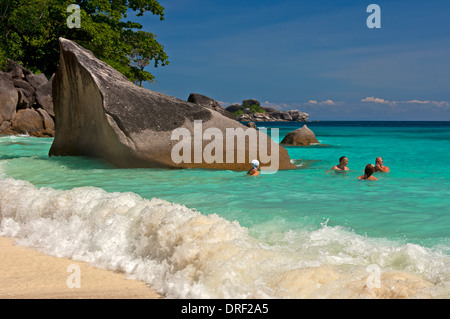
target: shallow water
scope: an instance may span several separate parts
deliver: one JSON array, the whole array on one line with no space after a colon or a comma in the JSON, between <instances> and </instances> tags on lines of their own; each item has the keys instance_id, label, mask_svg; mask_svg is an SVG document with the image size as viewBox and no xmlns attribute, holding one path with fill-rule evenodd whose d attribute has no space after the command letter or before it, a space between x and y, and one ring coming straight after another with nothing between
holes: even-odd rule
<instances>
[{"instance_id":1,"label":"shallow water","mask_svg":"<svg viewBox=\"0 0 450 319\"><path fill-rule=\"evenodd\" d=\"M26 137L0 137L0 169L5 179L1 182L1 234L18 238L22 244L39 247L48 253L87 260L98 266L112 268L116 267L155 286L162 293L177 298L316 297L320 298L413 297L448 297L450 276L450 208L450 179L442 168L449 167L450 122L313 122L307 124L325 146L287 147L289 154L299 169L248 178L243 172L202 170L116 169L99 160L80 157L47 157L52 140ZM370 265L380 267L385 283L395 277L405 285L402 292L379 288L376 293L365 288ZM376 173L377 181L357 181L367 163L373 164L376 156L382 156L391 173ZM260 123L259 127L280 128L279 140L288 132L300 127L305 123ZM348 156L350 172L343 174L326 173L342 155ZM401 281L392 272L401 272Z\"/></svg>"}]
</instances>

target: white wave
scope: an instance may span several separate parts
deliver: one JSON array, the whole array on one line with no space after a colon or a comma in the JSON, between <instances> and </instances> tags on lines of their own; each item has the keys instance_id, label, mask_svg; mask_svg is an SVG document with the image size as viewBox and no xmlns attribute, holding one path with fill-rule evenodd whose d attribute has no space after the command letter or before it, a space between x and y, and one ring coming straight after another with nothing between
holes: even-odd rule
<instances>
[{"instance_id":1,"label":"white wave","mask_svg":"<svg viewBox=\"0 0 450 319\"><path fill-rule=\"evenodd\" d=\"M214 214L205 216L195 210L159 199L146 200L133 193L109 193L99 188L85 187L65 191L48 188L37 188L28 182L7 178L0 181L0 235L17 238L17 244L36 248L47 254L87 262L95 266L124 272L131 278L142 280L167 297L172 298L317 298L432 297L447 296L449 289L448 258L414 245L393 246L389 244L373 242L338 227L323 226L320 230L307 232L269 233L274 237L257 239L249 235L248 229ZM377 264L382 268L384 285L376 291L367 287L367 266Z\"/></svg>"}]
</instances>

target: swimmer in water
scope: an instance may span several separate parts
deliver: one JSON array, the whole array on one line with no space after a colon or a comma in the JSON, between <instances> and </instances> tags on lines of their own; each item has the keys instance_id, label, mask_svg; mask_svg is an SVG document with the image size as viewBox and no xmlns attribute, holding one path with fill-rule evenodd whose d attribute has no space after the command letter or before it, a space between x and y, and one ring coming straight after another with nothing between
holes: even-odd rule
<instances>
[{"instance_id":1,"label":"swimmer in water","mask_svg":"<svg viewBox=\"0 0 450 319\"><path fill-rule=\"evenodd\" d=\"M390 172L390 171L389 167L383 165L383 161L382 157L377 157L375 163L374 172Z\"/></svg>"},{"instance_id":2,"label":"swimmer in water","mask_svg":"<svg viewBox=\"0 0 450 319\"><path fill-rule=\"evenodd\" d=\"M358 179L365 180L379 180L373 176L372 175L374 171L374 166L371 164L367 164L365 168L365 174L359 177L358 178Z\"/></svg>"},{"instance_id":3,"label":"swimmer in water","mask_svg":"<svg viewBox=\"0 0 450 319\"><path fill-rule=\"evenodd\" d=\"M257 176L261 173L258 171L259 165L259 161L257 160L253 160L251 164L252 165L252 169L250 169L247 173L247 175L256 176Z\"/></svg>"},{"instance_id":4,"label":"swimmer in water","mask_svg":"<svg viewBox=\"0 0 450 319\"><path fill-rule=\"evenodd\" d=\"M336 165L329 170L327 170L327 173L331 171L349 171L349 168L347 167L348 163L349 162L347 157L345 156L341 156L339 160L339 164L337 165Z\"/></svg>"}]
</instances>

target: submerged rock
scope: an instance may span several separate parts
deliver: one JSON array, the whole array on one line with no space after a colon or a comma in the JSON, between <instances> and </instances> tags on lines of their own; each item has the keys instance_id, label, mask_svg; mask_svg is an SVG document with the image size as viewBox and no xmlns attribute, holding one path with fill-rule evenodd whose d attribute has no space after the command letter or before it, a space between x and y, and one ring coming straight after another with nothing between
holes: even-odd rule
<instances>
[{"instance_id":1,"label":"submerged rock","mask_svg":"<svg viewBox=\"0 0 450 319\"><path fill-rule=\"evenodd\" d=\"M303 127L291 132L290 132L285 136L281 142L281 144L285 145L294 146L307 146L313 144L319 143L319 142L316 137L312 130L310 130L305 124Z\"/></svg>"},{"instance_id":2,"label":"submerged rock","mask_svg":"<svg viewBox=\"0 0 450 319\"><path fill-rule=\"evenodd\" d=\"M99 60L90 52L72 41L60 38L60 63L53 82L53 99L56 125L55 138L50 150L49 156L67 155L71 156L82 155L100 157L119 167L206 168L241 170L248 170L250 161L255 158L249 158L249 148L260 150L257 146L265 140L269 148L269 154L273 155L278 154L278 169L288 169L293 168L287 151L262 133L244 126L238 122L222 115L214 110L140 87L133 84L120 73L105 63ZM225 137L227 129L251 130L258 133L256 144L250 144L247 138L242 144L227 145ZM223 163L204 156L207 146L211 147L213 139L216 147L211 154L219 157L223 154ZM246 155L244 161L237 161L238 150ZM181 152L173 153L181 143L184 147ZM261 160L258 152L257 157L263 165L268 160ZM231 152L231 161L226 160L226 155ZM224 137L223 141L217 138L220 134ZM275 153L270 153L272 146ZM182 153L183 160L179 160Z\"/></svg>"}]
</instances>

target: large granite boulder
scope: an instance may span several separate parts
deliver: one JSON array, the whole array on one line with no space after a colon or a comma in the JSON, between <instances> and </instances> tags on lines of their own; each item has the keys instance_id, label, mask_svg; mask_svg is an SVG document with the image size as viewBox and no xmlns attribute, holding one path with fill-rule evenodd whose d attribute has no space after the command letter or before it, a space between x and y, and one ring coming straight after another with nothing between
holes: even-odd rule
<instances>
[{"instance_id":1,"label":"large granite boulder","mask_svg":"<svg viewBox=\"0 0 450 319\"><path fill-rule=\"evenodd\" d=\"M32 135L44 130L44 124L41 115L36 110L32 109L21 109L16 112L11 122L11 127L10 129L18 134L27 134Z\"/></svg>"},{"instance_id":2,"label":"large granite boulder","mask_svg":"<svg viewBox=\"0 0 450 319\"><path fill-rule=\"evenodd\" d=\"M283 139L281 142L282 145L291 146L306 146L319 143L313 131L309 129L305 124L303 127L296 130L288 133Z\"/></svg>"},{"instance_id":3,"label":"large granite boulder","mask_svg":"<svg viewBox=\"0 0 450 319\"><path fill-rule=\"evenodd\" d=\"M49 156L68 155L82 155L100 157L119 167L206 168L240 170L248 170L252 158L248 156L250 148L259 150L258 146L268 146L270 155L280 160L275 164L280 169L294 169L286 149L280 146L263 133L252 128L248 128L236 121L226 117L215 111L200 105L188 102L134 85L116 70L99 60L90 52L72 41L60 38L60 63L53 82L53 97L56 129L54 141L49 152ZM226 138L221 141L216 139L221 133L224 138L227 130L240 129L247 133L256 133L257 139L255 144L250 145L248 139L243 143L226 144ZM205 154L206 148L211 146L213 139L201 138L209 134L213 137L218 150L222 149L217 145L222 146L224 163L207 160L201 156ZM180 161L173 159L173 150L183 142L186 146L182 152L186 160ZM266 161L263 154L258 152L257 156L263 169ZM238 161L239 150L245 154L245 160ZM224 160L228 154L232 161ZM275 153L270 153L271 146Z\"/></svg>"},{"instance_id":4,"label":"large granite boulder","mask_svg":"<svg viewBox=\"0 0 450 319\"><path fill-rule=\"evenodd\" d=\"M0 71L0 125L5 121L10 121L13 117L16 111L16 107L18 102L18 93L15 89L12 83L12 77L8 74Z\"/></svg>"}]
</instances>

